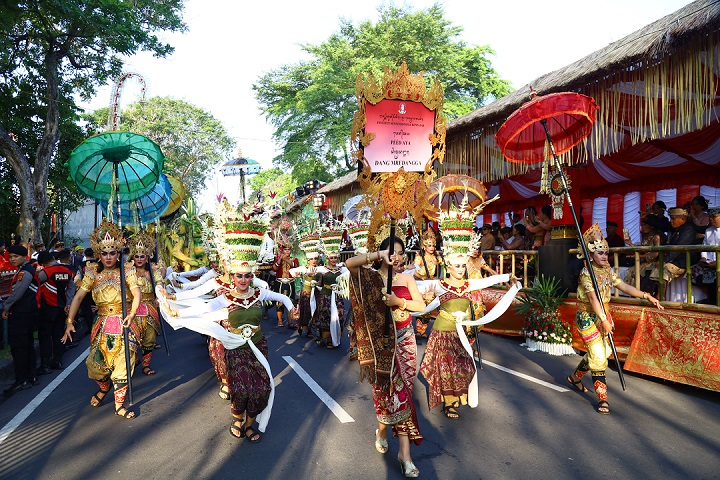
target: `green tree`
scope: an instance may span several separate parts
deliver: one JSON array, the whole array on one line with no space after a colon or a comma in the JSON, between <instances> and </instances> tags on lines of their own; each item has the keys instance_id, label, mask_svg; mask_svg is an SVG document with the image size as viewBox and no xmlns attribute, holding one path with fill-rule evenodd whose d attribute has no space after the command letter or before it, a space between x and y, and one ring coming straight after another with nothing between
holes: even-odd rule
<instances>
[{"instance_id":1,"label":"green tree","mask_svg":"<svg viewBox=\"0 0 720 480\"><path fill-rule=\"evenodd\" d=\"M380 18L376 23L365 21L356 26L345 19L340 19L340 29L319 45L306 44L301 47L312 58L294 65L284 65L263 75L253 86L263 113L275 129L274 138L281 146L283 153L273 160L276 165L292 169L294 178L300 182L312 179L305 162L322 165L321 171L332 178L348 172L354 168L349 146L352 117L357 108L355 85L357 75L371 71L380 79L384 65L397 69L404 60L412 72L422 72L429 85L437 79L443 86L445 94L444 114L451 120L509 93L509 82L501 79L492 67L488 56L495 52L488 46L469 46L459 38L463 30L446 20L441 6L436 4L425 10L416 12L407 7L383 6L379 8Z\"/></svg>"},{"instance_id":2,"label":"green tree","mask_svg":"<svg viewBox=\"0 0 720 480\"><path fill-rule=\"evenodd\" d=\"M225 162L232 153L235 142L228 134L222 123L205 110L187 102L166 97L152 97L148 101L129 104L122 112L119 129L141 134L155 141L161 148L166 158L164 169L166 173L178 177L192 196L201 193L207 178L219 164ZM104 130L109 113L107 108L97 110L87 117L98 132Z\"/></svg>"},{"instance_id":3,"label":"green tree","mask_svg":"<svg viewBox=\"0 0 720 480\"><path fill-rule=\"evenodd\" d=\"M271 201L270 192L274 192L276 198L286 195L296 187L296 183L290 174L284 173L278 166L270 169L264 170L250 178L250 185L253 191L260 192L265 196L266 200Z\"/></svg>"},{"instance_id":4,"label":"green tree","mask_svg":"<svg viewBox=\"0 0 720 480\"><path fill-rule=\"evenodd\" d=\"M19 232L23 238L38 240L44 215L48 207L48 180L53 162L64 163L66 158L58 158L58 147L61 135L61 123L66 120L78 120L74 95L89 99L99 86L120 74L123 64L122 56L130 56L140 51L150 51L162 58L174 50L155 35L162 31L185 31L181 16L183 0L88 0L73 2L62 0L23 0L14 5L0 7L0 124L0 155L6 159L15 175L21 200Z\"/></svg>"}]
</instances>

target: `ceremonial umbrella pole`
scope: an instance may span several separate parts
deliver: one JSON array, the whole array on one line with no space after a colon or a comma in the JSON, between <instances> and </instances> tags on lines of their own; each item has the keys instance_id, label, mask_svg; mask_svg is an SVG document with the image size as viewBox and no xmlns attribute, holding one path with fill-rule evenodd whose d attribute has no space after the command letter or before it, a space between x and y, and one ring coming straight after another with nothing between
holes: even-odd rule
<instances>
[{"instance_id":1,"label":"ceremonial umbrella pole","mask_svg":"<svg viewBox=\"0 0 720 480\"><path fill-rule=\"evenodd\" d=\"M116 200L118 208L118 228L122 225L121 202L130 202L142 197L156 186L163 166L164 157L158 145L146 137L128 132L111 131L103 133L89 138L73 150L66 165L69 169L71 177L81 191L90 197L108 202L107 216L112 216L112 202ZM122 299L122 315L124 320L127 315L125 272L125 248L120 253L120 287ZM123 327L129 400L133 404L131 381L130 348L128 328Z\"/></svg>"},{"instance_id":2,"label":"ceremonial umbrella pole","mask_svg":"<svg viewBox=\"0 0 720 480\"><path fill-rule=\"evenodd\" d=\"M131 377L131 368L130 345L129 332L130 326L124 324L127 317L127 305L125 269L125 257L127 248L123 247L120 252L120 283L123 325L123 334L125 361L128 390L128 400L130 405L133 405L133 393ZM120 202L118 197L117 207L118 209L118 227L122 232L121 207ZM115 170L115 178L117 178L118 167L117 162L114 166Z\"/></svg>"},{"instance_id":3,"label":"ceremonial umbrella pole","mask_svg":"<svg viewBox=\"0 0 720 480\"><path fill-rule=\"evenodd\" d=\"M555 166L558 171L565 197L578 233L579 245L586 262L593 289L603 314L607 315L595 273L589 262L590 256L569 192L569 183L558 156L567 152L589 135L595 120L595 112L599 108L591 97L572 92L557 93L536 97L533 91L533 99L526 103L510 115L495 137L506 159L510 161L528 163L536 163L545 159L545 145L547 141ZM606 332L615 359L622 388L626 391L626 383L613 337L612 332Z\"/></svg>"}]
</instances>

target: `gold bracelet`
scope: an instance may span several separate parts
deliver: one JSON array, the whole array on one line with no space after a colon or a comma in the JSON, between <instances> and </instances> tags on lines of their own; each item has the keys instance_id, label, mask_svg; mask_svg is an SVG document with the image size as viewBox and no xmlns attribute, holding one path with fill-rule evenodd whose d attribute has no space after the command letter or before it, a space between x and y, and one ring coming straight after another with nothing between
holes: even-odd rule
<instances>
[{"instance_id":1,"label":"gold bracelet","mask_svg":"<svg viewBox=\"0 0 720 480\"><path fill-rule=\"evenodd\" d=\"M403 298L402 310L407 310L407 299Z\"/></svg>"},{"instance_id":2,"label":"gold bracelet","mask_svg":"<svg viewBox=\"0 0 720 480\"><path fill-rule=\"evenodd\" d=\"M643 293L643 298L644 300L648 300L648 293L646 292Z\"/></svg>"},{"instance_id":3,"label":"gold bracelet","mask_svg":"<svg viewBox=\"0 0 720 480\"><path fill-rule=\"evenodd\" d=\"M67 319L66 317L66 325L72 325L74 324L74 320L73 320L68 317Z\"/></svg>"}]
</instances>

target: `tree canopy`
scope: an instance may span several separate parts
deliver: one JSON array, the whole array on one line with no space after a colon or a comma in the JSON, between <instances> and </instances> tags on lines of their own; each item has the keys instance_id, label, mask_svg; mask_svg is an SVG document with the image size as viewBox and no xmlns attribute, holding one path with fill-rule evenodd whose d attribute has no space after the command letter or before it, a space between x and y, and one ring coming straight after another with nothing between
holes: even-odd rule
<instances>
[{"instance_id":1,"label":"tree canopy","mask_svg":"<svg viewBox=\"0 0 720 480\"><path fill-rule=\"evenodd\" d=\"M40 229L48 204L48 182L51 163L65 163L66 158L57 158L62 121L78 119L74 97L90 98L98 87L121 73L124 58L141 51L149 51L160 57L170 54L174 49L155 35L162 31L182 31L186 29L181 17L183 0L87 0L72 2L61 0L24 0L12 5L3 4L0 8L0 117L0 153L8 162L15 177L22 202L20 210L20 232L23 237L39 238Z\"/></svg>"},{"instance_id":2,"label":"tree canopy","mask_svg":"<svg viewBox=\"0 0 720 480\"><path fill-rule=\"evenodd\" d=\"M250 178L250 185L253 191L260 192L265 196L266 200L271 201L270 192L273 192L278 198L286 195L294 189L296 184L290 174L283 173L280 168L276 167L262 171Z\"/></svg>"},{"instance_id":3,"label":"tree canopy","mask_svg":"<svg viewBox=\"0 0 720 480\"><path fill-rule=\"evenodd\" d=\"M423 72L428 84L438 80L445 90L444 115L450 119L463 115L510 92L509 82L500 78L487 58L495 52L488 46L470 46L460 39L462 27L454 26L444 18L443 8L436 4L425 10L413 11L408 7L383 6L379 8L380 18L376 23L365 21L356 26L346 19L340 19L340 29L319 45L305 44L301 47L311 58L292 65L283 65L263 75L253 86L264 115L275 128L274 139L282 147L282 154L274 159L275 165L292 169L294 178L300 183L319 176L306 176L306 164L321 165L320 171L333 178L355 168L350 152L350 133L353 115L357 109L355 86L357 76L371 71L380 79L385 65L395 69L404 61L412 72Z\"/></svg>"},{"instance_id":4,"label":"tree canopy","mask_svg":"<svg viewBox=\"0 0 720 480\"><path fill-rule=\"evenodd\" d=\"M155 141L161 148L166 158L164 169L166 173L178 177L192 196L200 194L207 178L215 169L217 165L226 161L234 149L235 141L230 137L222 123L207 111L183 100L178 100L167 97L154 97L145 102L131 103L122 110L119 129L143 135ZM103 130L108 117L108 108L95 111L88 119L92 120L98 130Z\"/></svg>"}]
</instances>

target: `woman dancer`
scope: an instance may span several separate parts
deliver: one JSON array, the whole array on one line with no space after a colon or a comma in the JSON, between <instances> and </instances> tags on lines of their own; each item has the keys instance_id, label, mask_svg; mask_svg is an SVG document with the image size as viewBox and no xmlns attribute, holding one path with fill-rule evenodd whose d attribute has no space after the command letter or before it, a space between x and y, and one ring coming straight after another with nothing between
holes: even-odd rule
<instances>
[{"instance_id":1,"label":"woman dancer","mask_svg":"<svg viewBox=\"0 0 720 480\"><path fill-rule=\"evenodd\" d=\"M623 282L611 267L608 260L608 244L596 222L583 234L590 257L590 264L595 274L599 287L601 297L599 300L594 291L589 271L586 265L580 273L577 297L580 302L576 316L576 324L587 351L571 376L566 377L567 382L583 393L589 391L582 383L583 376L590 371L593 381L593 385L598 398L597 413L610 414L605 373L608 364L607 358L610 354L606 339L608 333L614 329L612 318L608 316L610 312L609 303L613 286L633 297L645 299L662 311L664 308L656 298ZM605 314L600 302L605 306ZM582 253L577 256L583 258Z\"/></svg>"},{"instance_id":2,"label":"woman dancer","mask_svg":"<svg viewBox=\"0 0 720 480\"><path fill-rule=\"evenodd\" d=\"M414 264L415 264L414 276L416 280L428 280L440 278L443 264L442 258L436 250L437 246L437 237L433 229L429 228L422 234L422 251L415 256ZM436 316L433 312L416 317L416 330L417 338L428 338L427 330L430 320ZM427 302L433 300L428 297Z\"/></svg>"},{"instance_id":3,"label":"woman dancer","mask_svg":"<svg viewBox=\"0 0 720 480\"><path fill-rule=\"evenodd\" d=\"M404 244L398 240L394 243L392 257L389 253L390 240L386 238L380 245L380 251L355 256L346 261L346 266L350 272L350 291L356 330L360 368L360 380L368 379L373 387L373 397L378 423L376 432L375 447L377 451L384 454L388 451L387 426L391 425L394 436L398 437L400 447L398 457L402 473L407 477L418 477L420 472L414 464L410 454L410 441L419 446L423 438L419 430L412 392L416 371L417 347L411 323L410 311L419 311L426 307L413 277L405 274L392 274L392 293L388 295L384 293L386 289L389 265L399 265L403 262ZM391 307L392 320L386 333L386 306ZM364 266L377 261L381 262L378 268L364 268Z\"/></svg>"},{"instance_id":4,"label":"woman dancer","mask_svg":"<svg viewBox=\"0 0 720 480\"><path fill-rule=\"evenodd\" d=\"M92 328L90 339L90 351L86 363L89 377L97 382L100 390L93 395L90 402L93 407L99 407L110 390L111 384L114 388L115 414L130 419L135 417L135 413L124 406L128 385L128 377L133 373L138 345L141 334L134 319L140 305L141 295L134 268L126 268L125 275L126 291L132 293L132 304L125 318L122 318L122 306L120 266L120 252L123 247L122 235L117 226L105 219L90 236L93 251L100 253L101 262L88 264L86 270L69 310L66 322L66 330L61 342L72 341L72 333L75 332L74 323L81 303L86 294L92 292L93 299L98 308L98 317ZM125 350L130 347L130 373L126 369ZM129 328L129 346L124 343L123 328Z\"/></svg>"},{"instance_id":5,"label":"woman dancer","mask_svg":"<svg viewBox=\"0 0 720 480\"><path fill-rule=\"evenodd\" d=\"M305 253L307 261L307 265L302 267L293 268L289 270L293 277L303 276L303 285L299 296L298 305L299 310L298 327L298 332L301 336L305 331L308 336L311 336L310 327L315 313L316 305L315 286L321 281L322 276L317 270L317 265L319 254L318 250L319 246L319 236L316 234L309 234L300 239L300 247Z\"/></svg>"},{"instance_id":6,"label":"woman dancer","mask_svg":"<svg viewBox=\"0 0 720 480\"><path fill-rule=\"evenodd\" d=\"M141 334L142 360L142 372L148 376L157 373L150 366L150 364L158 333L161 327L159 315L156 305L154 285L160 285L164 282L161 270L157 265L151 265L150 259L155 250L155 242L153 237L145 232L139 232L129 240L131 266L135 267L138 285L141 291L141 302L136 314L135 321ZM151 282L150 275L154 276Z\"/></svg>"},{"instance_id":7,"label":"woman dancer","mask_svg":"<svg viewBox=\"0 0 720 480\"><path fill-rule=\"evenodd\" d=\"M470 344L464 328L459 322L468 322L472 320L471 308L476 308L475 304L480 290L495 284L509 281L509 275L495 275L481 279L466 279L466 264L468 260L468 248L476 248L472 230L472 219L468 219L465 226L455 219L447 229L443 229L444 245L446 252L446 268L450 278L440 280L419 282L420 291L431 292L435 298L426 308L426 312L439 307L440 311L434 323L420 368L420 372L426 379L430 388L428 398L430 410L443 403L444 416L454 419L460 418L457 410L461 404L468 404L474 408L477 404L477 385L476 368ZM500 315L507 309L518 290L517 286L509 289L503 298L483 319L483 323L487 323ZM484 304L475 311L476 319L483 314Z\"/></svg>"},{"instance_id":8,"label":"woman dancer","mask_svg":"<svg viewBox=\"0 0 720 480\"><path fill-rule=\"evenodd\" d=\"M348 270L339 264L339 250L342 237L342 230L332 229L322 234L322 247L327 259L327 265L316 269L322 276L319 285L320 290L317 295L318 303L317 326L315 334L318 345L324 344L328 349L334 349L339 345L344 317L344 302L337 294L339 281L339 277Z\"/></svg>"}]
</instances>

